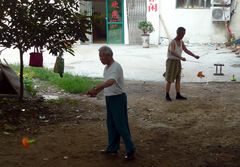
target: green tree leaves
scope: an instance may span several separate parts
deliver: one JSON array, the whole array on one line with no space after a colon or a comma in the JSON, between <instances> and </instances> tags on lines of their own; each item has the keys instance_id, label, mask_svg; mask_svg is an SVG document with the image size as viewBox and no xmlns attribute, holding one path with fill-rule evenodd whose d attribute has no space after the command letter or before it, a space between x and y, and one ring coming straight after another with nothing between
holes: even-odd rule
<instances>
[{"instance_id":1,"label":"green tree leaves","mask_svg":"<svg viewBox=\"0 0 240 167\"><path fill-rule=\"evenodd\" d=\"M12 47L20 48L24 53L33 46L42 48L45 47L53 54L57 55L59 53L65 51L73 53L71 49L72 44L79 40L84 41L88 40L85 33L90 33L91 24L90 19L86 16L82 15L78 12L79 8L79 4L78 0L10 0L0 0L0 17L1 21L0 28L0 44L7 47L14 46Z\"/></svg>"}]
</instances>

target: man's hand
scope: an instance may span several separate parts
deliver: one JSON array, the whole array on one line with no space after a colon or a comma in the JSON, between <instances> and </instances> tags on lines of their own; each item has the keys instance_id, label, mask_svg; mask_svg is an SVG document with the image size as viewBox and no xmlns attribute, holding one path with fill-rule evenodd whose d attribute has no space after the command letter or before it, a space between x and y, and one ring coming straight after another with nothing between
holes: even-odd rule
<instances>
[{"instance_id":1,"label":"man's hand","mask_svg":"<svg viewBox=\"0 0 240 167\"><path fill-rule=\"evenodd\" d=\"M197 59L199 59L201 57L197 55L193 56Z\"/></svg>"},{"instance_id":2,"label":"man's hand","mask_svg":"<svg viewBox=\"0 0 240 167\"><path fill-rule=\"evenodd\" d=\"M98 93L95 88L92 89L87 92L87 96L88 95L91 97L96 97L96 96Z\"/></svg>"},{"instance_id":3,"label":"man's hand","mask_svg":"<svg viewBox=\"0 0 240 167\"><path fill-rule=\"evenodd\" d=\"M87 96L88 95L91 97L97 97L95 96L105 88L113 85L116 81L114 79L110 79L106 81L105 82L98 85L87 92Z\"/></svg>"},{"instance_id":4,"label":"man's hand","mask_svg":"<svg viewBox=\"0 0 240 167\"><path fill-rule=\"evenodd\" d=\"M181 58L182 61L186 61L186 58L182 57Z\"/></svg>"}]
</instances>

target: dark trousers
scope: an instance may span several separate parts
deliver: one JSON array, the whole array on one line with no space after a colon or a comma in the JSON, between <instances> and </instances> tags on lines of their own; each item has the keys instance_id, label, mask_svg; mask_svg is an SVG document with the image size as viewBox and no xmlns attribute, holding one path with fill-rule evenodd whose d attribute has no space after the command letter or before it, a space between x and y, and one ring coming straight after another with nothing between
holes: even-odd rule
<instances>
[{"instance_id":1,"label":"dark trousers","mask_svg":"<svg viewBox=\"0 0 240 167\"><path fill-rule=\"evenodd\" d=\"M127 97L125 93L122 94L113 96L106 96L107 119L108 137L108 145L107 150L112 151L119 151L120 138L121 136L123 140L125 145L126 152L129 153L135 150L135 147L132 141L130 132L129 128L127 110Z\"/></svg>"}]
</instances>

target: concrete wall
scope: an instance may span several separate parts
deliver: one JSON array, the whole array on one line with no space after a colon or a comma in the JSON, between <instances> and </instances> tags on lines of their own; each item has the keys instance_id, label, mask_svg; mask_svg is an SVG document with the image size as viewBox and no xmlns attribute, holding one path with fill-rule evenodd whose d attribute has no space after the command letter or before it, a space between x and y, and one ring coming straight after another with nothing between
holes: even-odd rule
<instances>
[{"instance_id":1,"label":"concrete wall","mask_svg":"<svg viewBox=\"0 0 240 167\"><path fill-rule=\"evenodd\" d=\"M191 43L217 43L226 42L227 38L227 35L224 22L212 22L211 18L212 16L211 9L177 9L176 6L176 0L160 0L160 15L162 19L159 20L161 20L160 25L160 37L167 37L174 38L176 34L176 31L177 27L182 26L186 28L186 34L184 38L185 41L189 41ZM234 25L234 30L239 30L239 24L235 23L237 25ZM238 12L238 17L236 13L234 20L237 20L237 16L239 19L239 14ZM170 33L169 34L168 36L166 32Z\"/></svg>"},{"instance_id":2,"label":"concrete wall","mask_svg":"<svg viewBox=\"0 0 240 167\"><path fill-rule=\"evenodd\" d=\"M150 32L150 38L149 43L152 44L158 45L159 43L160 30L159 26L160 28L159 12L160 11L159 8L159 2L161 1L157 0L151 1L148 0L147 3L147 21L149 21L153 24L154 30L151 34Z\"/></svg>"}]
</instances>

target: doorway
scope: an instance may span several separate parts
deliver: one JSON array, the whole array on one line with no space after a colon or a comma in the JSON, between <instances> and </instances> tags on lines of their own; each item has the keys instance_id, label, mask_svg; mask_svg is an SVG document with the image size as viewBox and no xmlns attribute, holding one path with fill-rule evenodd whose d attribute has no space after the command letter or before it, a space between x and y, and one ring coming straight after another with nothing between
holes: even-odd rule
<instances>
[{"instance_id":1,"label":"doorway","mask_svg":"<svg viewBox=\"0 0 240 167\"><path fill-rule=\"evenodd\" d=\"M90 42L93 43L99 43L118 44L124 44L124 11L123 13L124 6L123 4L124 0L91 0L93 1L80 0L80 12L87 15L91 17L92 23L92 33L90 38Z\"/></svg>"},{"instance_id":2,"label":"doorway","mask_svg":"<svg viewBox=\"0 0 240 167\"><path fill-rule=\"evenodd\" d=\"M124 11L123 13L124 5L123 0L106 0L107 4L106 14L107 28L107 43L116 44L124 44Z\"/></svg>"},{"instance_id":3,"label":"doorway","mask_svg":"<svg viewBox=\"0 0 240 167\"><path fill-rule=\"evenodd\" d=\"M92 3L92 31L93 43L106 43L107 41L107 36L106 31L107 33L106 26L106 0L93 0Z\"/></svg>"}]
</instances>

